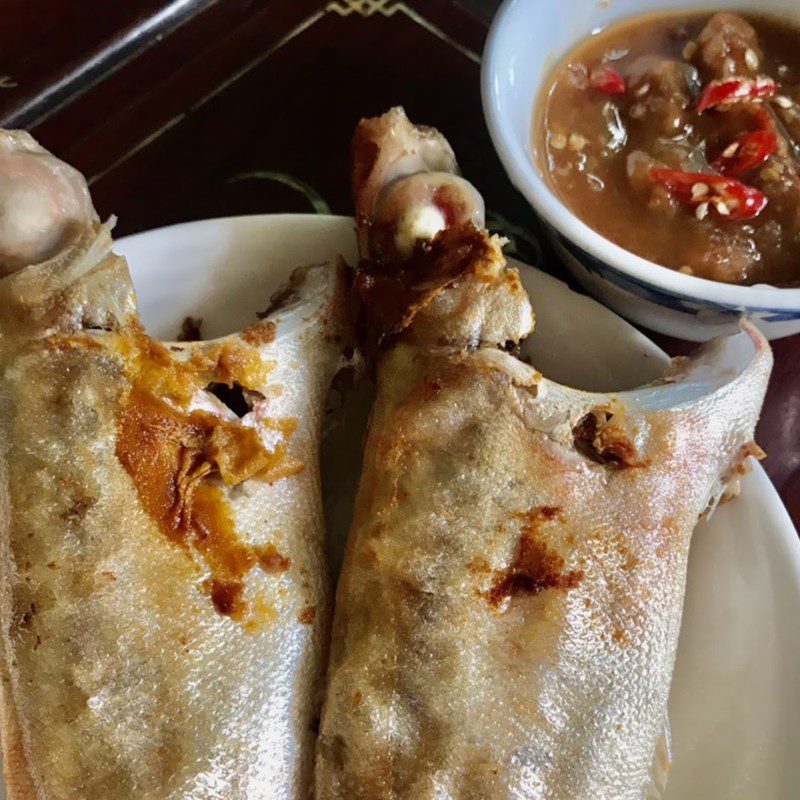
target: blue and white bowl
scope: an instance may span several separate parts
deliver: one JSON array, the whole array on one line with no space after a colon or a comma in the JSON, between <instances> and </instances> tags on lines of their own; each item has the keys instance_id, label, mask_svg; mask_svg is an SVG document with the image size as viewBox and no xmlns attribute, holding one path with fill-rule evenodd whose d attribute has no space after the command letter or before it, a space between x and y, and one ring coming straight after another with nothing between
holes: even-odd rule
<instances>
[{"instance_id":1,"label":"blue and white bowl","mask_svg":"<svg viewBox=\"0 0 800 800\"><path fill-rule=\"evenodd\" d=\"M737 319L744 315L754 321L770 340L800 332L800 288L782 288L766 285L742 286L725 284L674 271L633 254L601 236L573 214L553 192L539 172L531 149L533 107L553 66L581 40L619 20L635 14L659 10L700 10L729 9L775 14L796 23L800 31L800 3L796 0L707 0L700 3L677 0L506 0L495 18L484 51L482 73L483 108L491 137L510 179L547 224L556 247L568 268L585 289L619 314L651 329L684 339L700 341L737 330Z\"/></svg>"}]
</instances>

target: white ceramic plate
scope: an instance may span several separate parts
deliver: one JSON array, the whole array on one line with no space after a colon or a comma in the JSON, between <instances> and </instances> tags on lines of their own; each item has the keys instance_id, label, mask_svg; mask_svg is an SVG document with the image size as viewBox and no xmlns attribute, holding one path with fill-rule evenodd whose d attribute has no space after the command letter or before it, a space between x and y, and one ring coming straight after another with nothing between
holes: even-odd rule
<instances>
[{"instance_id":1,"label":"white ceramic plate","mask_svg":"<svg viewBox=\"0 0 800 800\"><path fill-rule=\"evenodd\" d=\"M670 707L674 759L666 800L789 800L800 794L800 542L775 490L760 467L744 479L741 497L722 508L696 531L690 559L686 606ZM115 249L129 259L143 320L152 336L173 339L184 316L202 317L205 338L226 333L254 320L254 313L266 306L270 294L296 266L329 260L339 253L352 260L355 246L351 220L340 216L276 215L200 221L156 230L119 240ZM661 350L621 319L591 299L570 291L563 283L532 268L519 265L537 315L537 327L524 352L546 376L587 389L621 389L654 379L667 359ZM364 414L363 402L332 436L351 445L344 459L356 477ZM326 505L334 510L334 537L342 538L349 498L333 498Z\"/></svg>"}]
</instances>

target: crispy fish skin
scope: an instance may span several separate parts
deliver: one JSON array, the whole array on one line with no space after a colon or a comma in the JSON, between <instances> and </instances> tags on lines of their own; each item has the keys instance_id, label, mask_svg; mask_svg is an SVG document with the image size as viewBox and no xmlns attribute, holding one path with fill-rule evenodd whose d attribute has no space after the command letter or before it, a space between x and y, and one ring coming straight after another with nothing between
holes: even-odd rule
<instances>
[{"instance_id":1,"label":"crispy fish skin","mask_svg":"<svg viewBox=\"0 0 800 800\"><path fill-rule=\"evenodd\" d=\"M654 750L663 726L681 619L689 544L699 516L714 503L749 452L771 365L769 347L758 333L709 345L692 363L676 364L671 384L612 395L591 394L558 386L498 347L528 326L529 312L521 303L504 330L478 325L494 335L439 344L431 317L419 316L377 357L377 390L353 524L337 592L332 648L316 765L316 800L642 800L649 782ZM449 327L448 310L480 297L469 278L443 286L437 302ZM744 351L746 367L732 369L738 347Z\"/></svg>"},{"instance_id":2,"label":"crispy fish skin","mask_svg":"<svg viewBox=\"0 0 800 800\"><path fill-rule=\"evenodd\" d=\"M641 798L663 722L680 624L690 537L718 481L750 441L770 364L765 349L747 373L702 402L663 411L636 411L603 396L562 397L530 369L499 352L420 354L418 349L398 344L380 366L377 398L351 537L337 595L330 674L317 763L318 798L559 798ZM619 469L589 460L559 434L576 426L589 412L613 407L638 434L636 453L643 465Z\"/></svg>"},{"instance_id":3,"label":"crispy fish skin","mask_svg":"<svg viewBox=\"0 0 800 800\"><path fill-rule=\"evenodd\" d=\"M320 429L325 394L339 363L344 333L342 269L332 264L296 271L288 298L262 322L221 340L166 346L148 339L139 326L133 290L124 260L110 253L109 231L89 221L84 230L56 257L0 278L0 596L3 748L8 800L212 800L295 800L308 797L321 669L328 635L329 602L318 464ZM240 420L205 387L242 385L255 404Z\"/></svg>"}]
</instances>

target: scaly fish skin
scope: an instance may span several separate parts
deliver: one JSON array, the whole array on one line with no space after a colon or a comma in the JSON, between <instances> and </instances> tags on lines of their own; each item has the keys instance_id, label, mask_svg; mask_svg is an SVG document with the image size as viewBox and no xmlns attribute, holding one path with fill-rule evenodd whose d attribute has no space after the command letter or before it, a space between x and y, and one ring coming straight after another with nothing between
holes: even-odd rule
<instances>
[{"instance_id":1,"label":"scaly fish skin","mask_svg":"<svg viewBox=\"0 0 800 800\"><path fill-rule=\"evenodd\" d=\"M318 466L321 415L328 386L340 360L344 334L342 273L334 264L297 271L281 307L243 332L209 342L163 344L149 340L139 324L133 290L124 260L110 253L110 234L89 213L80 224L45 232L60 248L42 263L30 263L0 280L0 539L4 758L8 800L212 800L299 800L308 796L319 679L328 632L329 602Z\"/></svg>"},{"instance_id":2,"label":"scaly fish skin","mask_svg":"<svg viewBox=\"0 0 800 800\"><path fill-rule=\"evenodd\" d=\"M609 395L587 393L556 385L499 347L518 341L530 328L530 307L517 291L511 294L500 326L491 297L517 282L496 248L469 245L483 260L478 268L468 260L458 274L443 273L437 260L477 235L457 226L443 230L414 254L382 252L383 264L361 264L367 322L374 325L391 318L370 307L370 292L395 271L418 307L400 319L375 355L378 393L371 420L355 516L337 592L332 649L316 765L316 800L643 800L650 781L654 750L664 724L682 611L689 543L699 516L716 502L749 453L771 366L769 346L756 330L712 343L690 362L675 365L673 377L662 385ZM413 151L414 134L395 110L379 122L361 123L378 131L375 164L392 163L392 147ZM368 207L364 212L362 242L371 238ZM446 274L432 295L428 276ZM364 186L383 178L360 175ZM437 338L437 323L452 335Z\"/></svg>"},{"instance_id":3,"label":"scaly fish skin","mask_svg":"<svg viewBox=\"0 0 800 800\"><path fill-rule=\"evenodd\" d=\"M503 353L428 354L400 345L382 361L357 514L338 591L330 673L318 758L318 798L431 800L435 798L640 799L648 779L656 740L662 729L680 624L690 537L718 482L750 441L770 364L764 348L744 375L706 399L669 410L631 409L625 398L563 393ZM637 465L621 470L589 460L564 435L591 412L611 407L635 430Z\"/></svg>"}]
</instances>

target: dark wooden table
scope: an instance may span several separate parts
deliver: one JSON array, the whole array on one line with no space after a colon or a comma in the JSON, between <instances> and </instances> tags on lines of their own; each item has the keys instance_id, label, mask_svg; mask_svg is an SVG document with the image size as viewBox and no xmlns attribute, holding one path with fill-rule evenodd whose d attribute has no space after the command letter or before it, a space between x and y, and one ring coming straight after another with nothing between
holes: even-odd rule
<instances>
[{"instance_id":1,"label":"dark wooden table","mask_svg":"<svg viewBox=\"0 0 800 800\"><path fill-rule=\"evenodd\" d=\"M537 259L540 225L527 204L510 185L493 150L482 117L479 93L479 58L495 2L465 0L133 0L118 4L85 0L2 0L4 25L0 29L0 119L5 127L27 127L48 147L88 175L99 213L119 215L118 235L190 219L259 212L314 211L350 212L346 152L356 120L402 103L413 119L437 126L451 139L465 173L480 188L496 223L515 232L521 257ZM757 437L768 454L765 466L800 528L800 335L774 343L776 365ZM539 266L566 280L563 268L544 246ZM654 334L653 338L671 353L687 353L693 346Z\"/></svg>"}]
</instances>

